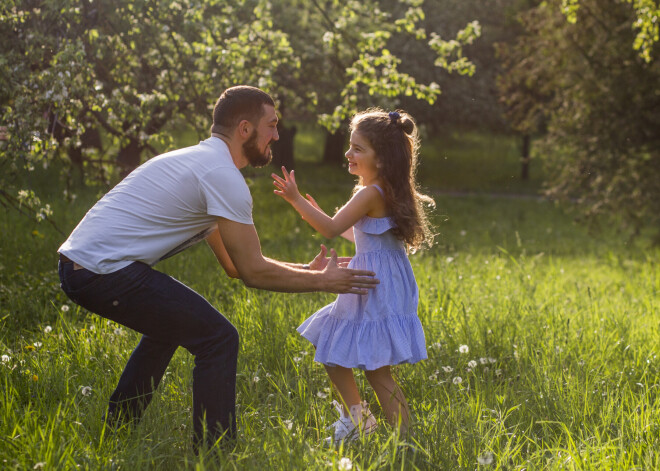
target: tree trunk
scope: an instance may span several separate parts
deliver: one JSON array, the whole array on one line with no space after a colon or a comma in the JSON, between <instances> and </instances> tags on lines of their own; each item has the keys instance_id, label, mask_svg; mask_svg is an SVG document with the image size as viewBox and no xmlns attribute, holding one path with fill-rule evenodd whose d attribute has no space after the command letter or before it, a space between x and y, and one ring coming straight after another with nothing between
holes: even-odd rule
<instances>
[{"instance_id":1,"label":"tree trunk","mask_svg":"<svg viewBox=\"0 0 660 471\"><path fill-rule=\"evenodd\" d=\"M278 128L279 140L272 143L271 146L273 156L272 163L273 166L278 169L283 166L287 168L288 172L295 169L294 152L294 138L297 131L296 126L286 127L280 119L277 126Z\"/></svg>"},{"instance_id":2,"label":"tree trunk","mask_svg":"<svg viewBox=\"0 0 660 471\"><path fill-rule=\"evenodd\" d=\"M522 137L522 156L521 161L522 165L521 174L521 178L524 182L529 180L529 170L531 157L530 156L530 135L525 133Z\"/></svg>"},{"instance_id":3,"label":"tree trunk","mask_svg":"<svg viewBox=\"0 0 660 471\"><path fill-rule=\"evenodd\" d=\"M142 149L137 139L131 138L128 144L120 149L116 160L120 170L120 176L122 179L132 172L136 168L140 165L140 157Z\"/></svg>"},{"instance_id":4,"label":"tree trunk","mask_svg":"<svg viewBox=\"0 0 660 471\"><path fill-rule=\"evenodd\" d=\"M346 131L341 129L333 133L326 131L326 136L323 157L323 162L335 165L340 165L344 162L345 144L347 135Z\"/></svg>"}]
</instances>

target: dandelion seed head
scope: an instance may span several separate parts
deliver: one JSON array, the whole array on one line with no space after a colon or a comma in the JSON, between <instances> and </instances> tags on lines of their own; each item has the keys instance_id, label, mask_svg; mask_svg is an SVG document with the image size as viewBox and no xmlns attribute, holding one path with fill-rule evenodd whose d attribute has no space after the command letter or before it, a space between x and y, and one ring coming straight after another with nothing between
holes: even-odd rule
<instances>
[{"instance_id":1,"label":"dandelion seed head","mask_svg":"<svg viewBox=\"0 0 660 471\"><path fill-rule=\"evenodd\" d=\"M472 360L468 362L468 367L473 368L475 368L477 366L477 362L474 360Z\"/></svg>"},{"instance_id":2,"label":"dandelion seed head","mask_svg":"<svg viewBox=\"0 0 660 471\"><path fill-rule=\"evenodd\" d=\"M302 357L298 356L294 356L296 357L293 357L293 361L296 363L298 363L302 361Z\"/></svg>"},{"instance_id":3,"label":"dandelion seed head","mask_svg":"<svg viewBox=\"0 0 660 471\"><path fill-rule=\"evenodd\" d=\"M86 386L81 389L81 394L84 396L90 396L92 392L92 388L90 386Z\"/></svg>"},{"instance_id":4,"label":"dandelion seed head","mask_svg":"<svg viewBox=\"0 0 660 471\"><path fill-rule=\"evenodd\" d=\"M282 422L287 430L291 430L292 428L293 423L292 420L288 419L287 419Z\"/></svg>"},{"instance_id":5,"label":"dandelion seed head","mask_svg":"<svg viewBox=\"0 0 660 471\"><path fill-rule=\"evenodd\" d=\"M461 377L457 376L458 377L454 377L452 381L455 385L461 384L463 380L462 379Z\"/></svg>"},{"instance_id":6,"label":"dandelion seed head","mask_svg":"<svg viewBox=\"0 0 660 471\"><path fill-rule=\"evenodd\" d=\"M498 369L496 370L495 371L495 375L497 376L501 376L502 374L502 369Z\"/></svg>"},{"instance_id":7,"label":"dandelion seed head","mask_svg":"<svg viewBox=\"0 0 660 471\"><path fill-rule=\"evenodd\" d=\"M339 460L338 465L338 469L342 471L347 471L352 469L353 465L351 459L347 457L344 457Z\"/></svg>"},{"instance_id":8,"label":"dandelion seed head","mask_svg":"<svg viewBox=\"0 0 660 471\"><path fill-rule=\"evenodd\" d=\"M260 381L259 375L258 377L256 374L253 378L253 382L256 383Z\"/></svg>"},{"instance_id":9,"label":"dandelion seed head","mask_svg":"<svg viewBox=\"0 0 660 471\"><path fill-rule=\"evenodd\" d=\"M328 396L327 394L321 391L318 391L316 396L322 399L326 399Z\"/></svg>"},{"instance_id":10,"label":"dandelion seed head","mask_svg":"<svg viewBox=\"0 0 660 471\"><path fill-rule=\"evenodd\" d=\"M492 464L493 460L493 453L491 452L487 452L477 458L478 464L486 466Z\"/></svg>"},{"instance_id":11,"label":"dandelion seed head","mask_svg":"<svg viewBox=\"0 0 660 471\"><path fill-rule=\"evenodd\" d=\"M48 325L44 327L44 333L47 334L51 332L52 331L52 327Z\"/></svg>"},{"instance_id":12,"label":"dandelion seed head","mask_svg":"<svg viewBox=\"0 0 660 471\"><path fill-rule=\"evenodd\" d=\"M479 359L479 362L483 365L487 364L488 363L488 359L483 357Z\"/></svg>"},{"instance_id":13,"label":"dandelion seed head","mask_svg":"<svg viewBox=\"0 0 660 471\"><path fill-rule=\"evenodd\" d=\"M459 348L459 352L462 354L468 353L469 351L469 347L466 345L460 345Z\"/></svg>"},{"instance_id":14,"label":"dandelion seed head","mask_svg":"<svg viewBox=\"0 0 660 471\"><path fill-rule=\"evenodd\" d=\"M66 304L61 306L61 311L65 312L69 311L70 307Z\"/></svg>"},{"instance_id":15,"label":"dandelion seed head","mask_svg":"<svg viewBox=\"0 0 660 471\"><path fill-rule=\"evenodd\" d=\"M9 355L4 354L1 356L1 360L3 364L5 364L9 363L10 359Z\"/></svg>"},{"instance_id":16,"label":"dandelion seed head","mask_svg":"<svg viewBox=\"0 0 660 471\"><path fill-rule=\"evenodd\" d=\"M33 342L35 343L33 344L35 348L39 348L43 345L42 342L38 341L37 342Z\"/></svg>"},{"instance_id":17,"label":"dandelion seed head","mask_svg":"<svg viewBox=\"0 0 660 471\"><path fill-rule=\"evenodd\" d=\"M451 373L453 370L454 369L450 366L443 366L442 368L445 373Z\"/></svg>"},{"instance_id":18,"label":"dandelion seed head","mask_svg":"<svg viewBox=\"0 0 660 471\"><path fill-rule=\"evenodd\" d=\"M490 357L489 356L488 361L491 365L492 364L496 363L497 359Z\"/></svg>"}]
</instances>

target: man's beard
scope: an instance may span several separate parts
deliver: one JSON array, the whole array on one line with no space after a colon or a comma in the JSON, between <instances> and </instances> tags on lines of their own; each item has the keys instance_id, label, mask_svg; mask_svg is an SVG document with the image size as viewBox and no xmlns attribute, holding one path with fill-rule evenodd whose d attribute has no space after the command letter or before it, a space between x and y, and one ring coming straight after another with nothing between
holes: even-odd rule
<instances>
[{"instance_id":1,"label":"man's beard","mask_svg":"<svg viewBox=\"0 0 660 471\"><path fill-rule=\"evenodd\" d=\"M253 167L261 167L266 165L272 161L272 152L269 144L266 148L266 152L262 153L257 146L258 134L256 129L251 136L243 145L243 151L249 163Z\"/></svg>"}]
</instances>

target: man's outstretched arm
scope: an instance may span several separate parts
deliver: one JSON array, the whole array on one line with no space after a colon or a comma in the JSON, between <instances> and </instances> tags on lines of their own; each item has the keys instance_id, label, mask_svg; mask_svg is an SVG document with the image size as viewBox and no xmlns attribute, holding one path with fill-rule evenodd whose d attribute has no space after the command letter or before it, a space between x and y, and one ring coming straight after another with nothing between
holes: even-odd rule
<instances>
[{"instance_id":1,"label":"man's outstretched arm","mask_svg":"<svg viewBox=\"0 0 660 471\"><path fill-rule=\"evenodd\" d=\"M218 218L218 228L224 246L239 276L246 286L274 291L291 292L300 292L321 291L337 293L346 293L365 294L379 282L373 278L374 272L341 268L337 265L335 251L325 269L321 271L298 269L275 260L265 258L262 254L258 235L253 225L239 223L223 218Z\"/></svg>"}]
</instances>

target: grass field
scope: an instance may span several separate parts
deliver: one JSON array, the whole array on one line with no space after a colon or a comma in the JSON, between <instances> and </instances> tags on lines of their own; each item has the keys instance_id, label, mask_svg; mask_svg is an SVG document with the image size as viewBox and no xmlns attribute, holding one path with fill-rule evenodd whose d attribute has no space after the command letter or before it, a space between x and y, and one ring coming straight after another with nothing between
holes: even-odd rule
<instances>
[{"instance_id":1,"label":"grass field","mask_svg":"<svg viewBox=\"0 0 660 471\"><path fill-rule=\"evenodd\" d=\"M493 199L486 196L438 196L434 218L439 234L434 249L410 256L420 289L419 315L425 329L429 359L419 364L398 367L395 372L410 402L413 415L412 436L399 438L384 424L366 440L337 449L322 448L319 441L330 433L324 428L336 420L329 384L321 366L313 362L313 348L294 331L304 318L334 298L325 294L283 294L252 290L224 276L207 247L199 245L159 265L159 269L175 276L205 296L236 325L241 335L238 386L239 437L234 449L196 456L191 449L192 356L180 348L144 420L135 428L110 431L101 421L107 400L139 336L78 308L58 289L56 251L63 237L47 225L37 225L12 213L1 212L0 257L0 466L4 469L348 469L348 459L354 470L473 469L660 469L660 335L658 250L640 240L632 244L611 229L590 234L555 204L535 199ZM255 202L254 218L266 256L300 262L310 260L323 239L310 230L285 203L272 195L267 171L254 171L249 177ZM303 159L297 169L299 184L329 210L343 203L350 192L350 177ZM73 204L55 203L59 223L67 234L96 199L94 192L80 192ZM379 411L376 399L361 375L358 380L373 411ZM350 256L352 248L344 241L331 241L341 254ZM439 177L429 170L426 175L435 183Z\"/></svg>"}]
</instances>

